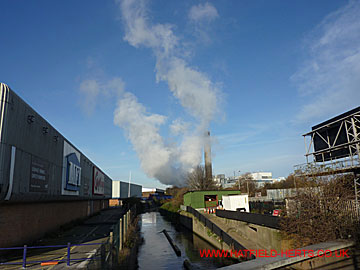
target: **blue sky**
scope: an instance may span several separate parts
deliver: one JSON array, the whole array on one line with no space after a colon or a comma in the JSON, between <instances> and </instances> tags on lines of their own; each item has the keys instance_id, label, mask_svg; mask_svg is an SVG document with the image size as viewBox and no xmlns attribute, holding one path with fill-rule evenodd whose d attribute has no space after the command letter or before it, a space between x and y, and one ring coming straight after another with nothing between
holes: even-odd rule
<instances>
[{"instance_id":1,"label":"blue sky","mask_svg":"<svg viewBox=\"0 0 360 270\"><path fill-rule=\"evenodd\" d=\"M255 171L272 171L274 176L286 176L292 172L294 165L305 162L305 149L302 134L310 130L311 126L360 105L360 1L354 1L164 1L9 1L0 1L2 17L0 25L0 80L8 85L113 179L126 180L132 170L133 181L148 187L164 187L163 183L179 183L180 176L193 164L201 161L201 137L204 130L210 129L213 136L213 174Z\"/></svg>"}]
</instances>

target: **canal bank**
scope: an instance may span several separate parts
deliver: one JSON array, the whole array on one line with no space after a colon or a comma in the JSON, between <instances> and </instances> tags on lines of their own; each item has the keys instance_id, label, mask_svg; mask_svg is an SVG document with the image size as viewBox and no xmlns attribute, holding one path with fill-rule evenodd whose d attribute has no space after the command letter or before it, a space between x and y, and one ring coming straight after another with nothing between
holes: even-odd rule
<instances>
[{"instance_id":1,"label":"canal bank","mask_svg":"<svg viewBox=\"0 0 360 270\"><path fill-rule=\"evenodd\" d=\"M179 216L179 218L180 224L184 226L198 236L208 242L217 249L224 250L229 250L234 249L231 246L226 243L210 229L208 228L201 222L191 214L184 211L182 211Z\"/></svg>"}]
</instances>

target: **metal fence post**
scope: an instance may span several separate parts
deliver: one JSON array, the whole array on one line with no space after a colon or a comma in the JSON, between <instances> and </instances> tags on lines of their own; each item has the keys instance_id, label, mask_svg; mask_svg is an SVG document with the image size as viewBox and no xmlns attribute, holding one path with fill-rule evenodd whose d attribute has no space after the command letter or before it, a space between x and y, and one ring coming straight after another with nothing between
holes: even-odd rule
<instances>
[{"instance_id":1,"label":"metal fence post","mask_svg":"<svg viewBox=\"0 0 360 270\"><path fill-rule=\"evenodd\" d=\"M70 254L71 250L70 252L71 246L70 242L68 242L67 245L67 266L70 266Z\"/></svg>"},{"instance_id":2,"label":"metal fence post","mask_svg":"<svg viewBox=\"0 0 360 270\"><path fill-rule=\"evenodd\" d=\"M23 252L23 263L22 268L25 269L26 267L26 257L27 249L27 245L24 245Z\"/></svg>"},{"instance_id":3,"label":"metal fence post","mask_svg":"<svg viewBox=\"0 0 360 270\"><path fill-rule=\"evenodd\" d=\"M113 231L110 231L109 241L110 239L109 243L110 241L110 246L113 246L114 244L113 235Z\"/></svg>"},{"instance_id":4,"label":"metal fence post","mask_svg":"<svg viewBox=\"0 0 360 270\"><path fill-rule=\"evenodd\" d=\"M119 223L119 232L118 236L119 240L119 251L122 250L123 238L123 220L124 219L120 218Z\"/></svg>"},{"instance_id":5,"label":"metal fence post","mask_svg":"<svg viewBox=\"0 0 360 270\"><path fill-rule=\"evenodd\" d=\"M106 269L106 253L104 244L102 244L100 248L101 260L101 269Z\"/></svg>"},{"instance_id":6,"label":"metal fence post","mask_svg":"<svg viewBox=\"0 0 360 270\"><path fill-rule=\"evenodd\" d=\"M123 238L125 242L126 240L127 226L127 222L128 224L127 220L127 216L125 213L124 218L124 237Z\"/></svg>"}]
</instances>

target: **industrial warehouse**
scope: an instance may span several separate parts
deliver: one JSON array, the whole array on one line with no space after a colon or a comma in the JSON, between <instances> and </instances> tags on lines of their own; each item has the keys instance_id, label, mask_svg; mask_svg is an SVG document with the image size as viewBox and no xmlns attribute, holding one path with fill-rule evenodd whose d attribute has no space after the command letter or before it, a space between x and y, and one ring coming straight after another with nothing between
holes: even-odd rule
<instances>
[{"instance_id":1,"label":"industrial warehouse","mask_svg":"<svg viewBox=\"0 0 360 270\"><path fill-rule=\"evenodd\" d=\"M2 236L0 240L0 247L6 247L13 246L34 240L68 222L89 216L109 206L109 200L112 196L112 180L86 156L65 138L6 85L1 82L1 97L0 142L0 229ZM131 196L141 197L141 186L131 184ZM124 183L123 193L128 196L128 183Z\"/></svg>"}]
</instances>

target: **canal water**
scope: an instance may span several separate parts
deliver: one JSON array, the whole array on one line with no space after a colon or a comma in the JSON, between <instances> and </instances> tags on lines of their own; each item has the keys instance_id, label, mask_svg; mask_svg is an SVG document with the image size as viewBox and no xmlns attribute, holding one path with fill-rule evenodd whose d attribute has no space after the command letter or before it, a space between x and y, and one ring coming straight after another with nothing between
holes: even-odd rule
<instances>
[{"instance_id":1,"label":"canal water","mask_svg":"<svg viewBox=\"0 0 360 270\"><path fill-rule=\"evenodd\" d=\"M214 247L188 230L182 227L176 228L158 212L149 212L141 215L141 231L144 242L140 247L138 257L138 261L139 269L169 269L174 270L179 269L183 269L183 263L185 259L189 260L192 266L196 269L216 269L216 268L236 263L234 260L221 258L201 258L199 251L201 249L214 249ZM166 229L171 238L172 238L181 251L181 257L177 256L165 236L161 231Z\"/></svg>"}]
</instances>

